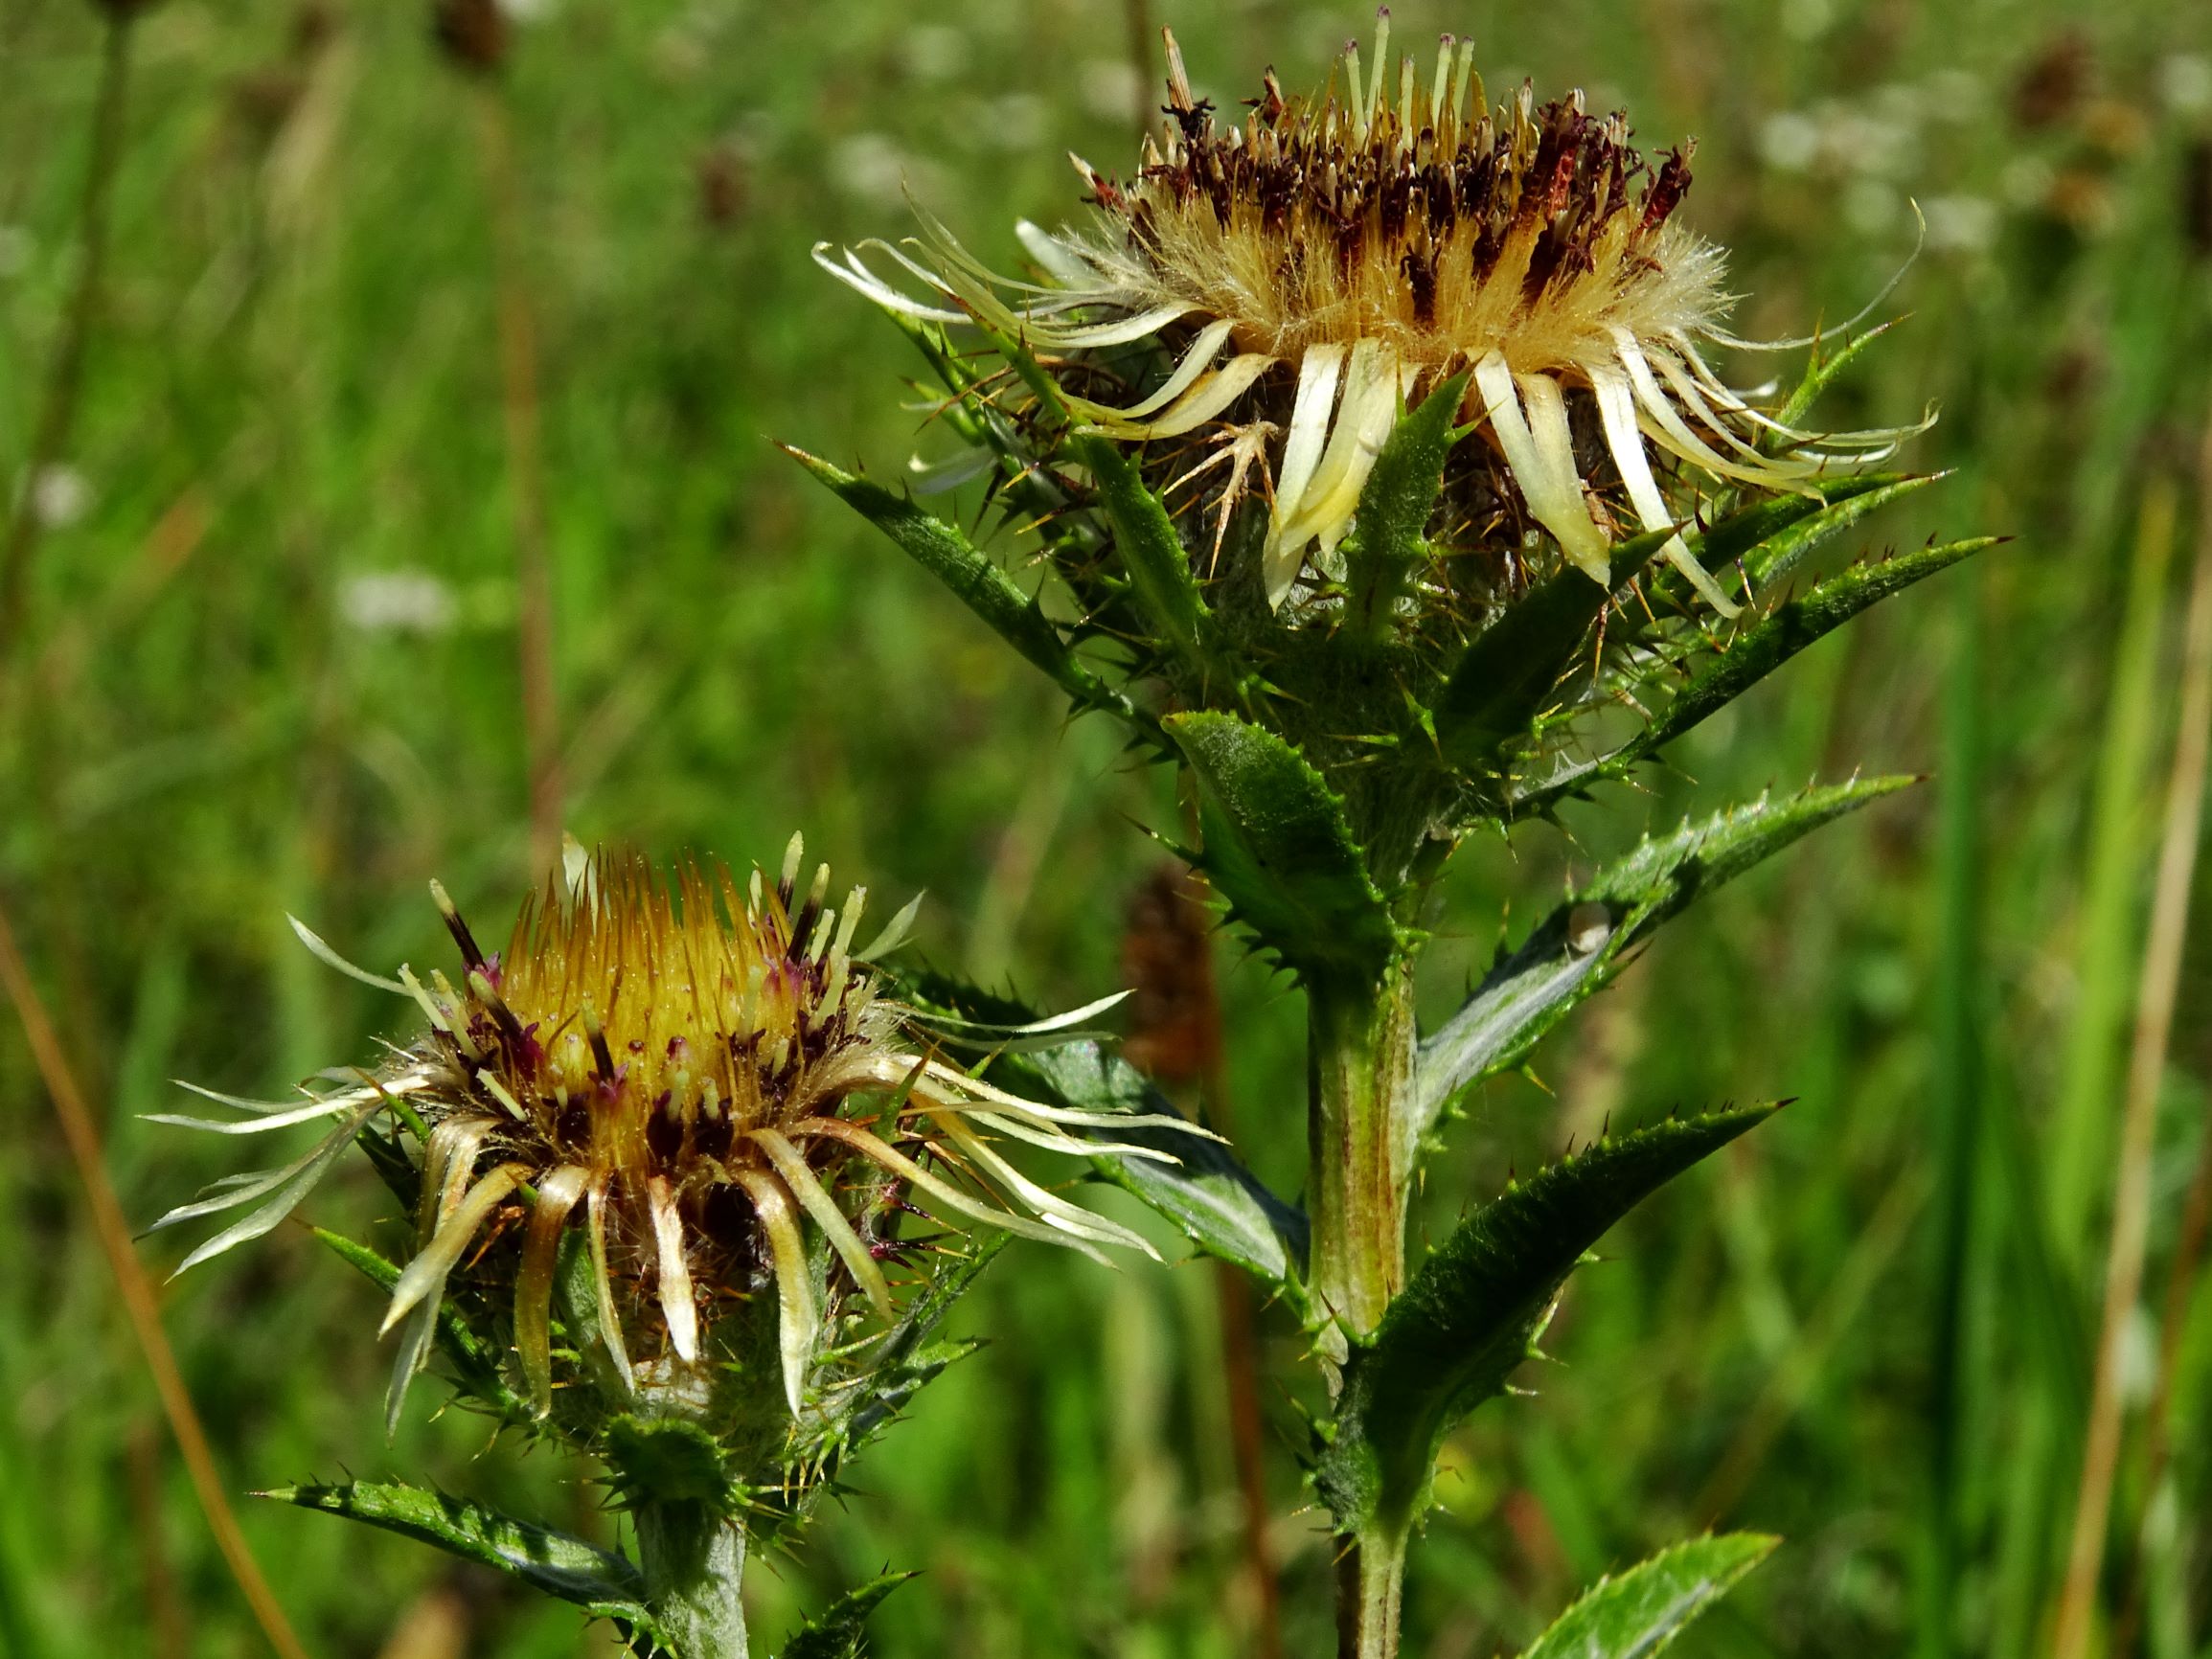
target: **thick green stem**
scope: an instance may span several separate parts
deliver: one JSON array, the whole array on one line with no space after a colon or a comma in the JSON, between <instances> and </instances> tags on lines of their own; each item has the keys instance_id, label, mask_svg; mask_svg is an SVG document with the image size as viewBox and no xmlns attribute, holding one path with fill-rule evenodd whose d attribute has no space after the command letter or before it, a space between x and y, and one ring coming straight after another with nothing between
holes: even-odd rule
<instances>
[{"instance_id":1,"label":"thick green stem","mask_svg":"<svg viewBox=\"0 0 2212 1659\"><path fill-rule=\"evenodd\" d=\"M741 1525L696 1502L650 1501L638 1505L634 1515L648 1601L675 1659L747 1659L747 1642L741 1593L746 1540Z\"/></svg>"},{"instance_id":2,"label":"thick green stem","mask_svg":"<svg viewBox=\"0 0 2212 1659\"><path fill-rule=\"evenodd\" d=\"M1378 983L1310 986L1310 1142L1311 1284L1315 1305L1336 1321L1323 1336L1323 1351L1341 1361L1351 1340L1372 1334L1403 1280L1404 1170L1400 1167L1400 1120L1410 1107L1416 1043L1412 963L1394 962ZM1338 1560L1337 1600L1340 1659L1395 1659L1406 1539L1403 1532L1370 1528L1354 1535Z\"/></svg>"},{"instance_id":3,"label":"thick green stem","mask_svg":"<svg viewBox=\"0 0 2212 1659\"><path fill-rule=\"evenodd\" d=\"M1396 1121L1409 1108L1416 1048L1411 963L1401 959L1375 985L1312 985L1309 990L1311 1285L1315 1307L1332 1315L1345 1336L1371 1334L1403 1278L1403 1172L1398 1166Z\"/></svg>"},{"instance_id":4,"label":"thick green stem","mask_svg":"<svg viewBox=\"0 0 2212 1659\"><path fill-rule=\"evenodd\" d=\"M1395 1659L1398 1648L1406 1539L1404 1534L1387 1534L1378 1532L1356 1540L1337 1559L1337 1620L1339 1659Z\"/></svg>"}]
</instances>

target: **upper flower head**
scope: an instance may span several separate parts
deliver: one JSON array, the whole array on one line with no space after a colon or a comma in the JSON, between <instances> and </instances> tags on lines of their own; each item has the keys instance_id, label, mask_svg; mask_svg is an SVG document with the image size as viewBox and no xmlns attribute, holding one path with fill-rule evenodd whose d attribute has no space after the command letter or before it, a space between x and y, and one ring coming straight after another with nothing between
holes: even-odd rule
<instances>
[{"instance_id":1,"label":"upper flower head","mask_svg":"<svg viewBox=\"0 0 2212 1659\"><path fill-rule=\"evenodd\" d=\"M858 253L818 258L834 275L893 310L939 323L976 323L1047 365L1068 412L1093 431L1131 443L1200 434L1217 455L1180 471L1177 487L1212 471L1216 557L1235 507L1257 482L1270 501L1259 557L1268 604L1281 606L1315 552L1325 579L1383 441L1411 399L1466 371L1464 422L1487 442L1457 448L1446 535L1473 543L1533 520L1567 560L1603 582L1621 518L1654 532L1682 521L1653 463L1765 489L1800 488L1835 459L1808 433L1780 427L1718 379L1700 350L1728 344L1723 256L1676 220L1691 177L1687 146L1652 165L1630 146L1626 115L1591 116L1579 93L1538 108L1526 88L1492 110L1472 66L1472 44L1445 36L1431 74L1405 58L1391 75L1384 12L1370 70L1349 46L1342 80L1316 100L1286 97L1271 73L1243 124L1224 124L1193 92L1171 34L1168 118L1128 182L1077 164L1090 191L1087 222L1057 233L1017 227L1044 280L1016 283L988 271L932 218L905 251L872 243L935 292L920 301L888 284ZM1664 555L1723 614L1738 607L1676 535ZM1827 450L1862 454L1895 441L1887 432L1827 436Z\"/></svg>"},{"instance_id":2,"label":"upper flower head","mask_svg":"<svg viewBox=\"0 0 2212 1659\"><path fill-rule=\"evenodd\" d=\"M441 887L432 888L460 954L460 977L385 979L347 966L303 928L309 946L346 971L416 1000L428 1029L377 1072L294 1108L246 1106L267 1115L243 1123L169 1120L238 1134L325 1116L343 1120L308 1160L172 1213L162 1224L275 1194L186 1264L274 1225L372 1115L387 1110L411 1132L419 1190L416 1254L399 1278L384 1328L408 1318L395 1397L425 1357L448 1279L474 1244L477 1275L512 1285L513 1342L523 1378L541 1413L551 1404L553 1281L563 1239L582 1227L606 1354L624 1388L674 1380L718 1354L717 1321L760 1286L776 1285L785 1393L796 1415L825 1326L818 1291L850 1288L887 1313L898 1212L910 1208L1083 1247L1142 1240L1027 1179L991 1143L994 1133L1081 1154L1097 1147L1067 1132L1098 1119L1006 1095L936 1057L910 1011L886 999L867 961L899 943L911 910L863 951L854 949L865 890L828 909L828 867L798 890L801 846L794 836L779 880L738 885L725 867L686 862L669 882L638 855L602 855L523 909L505 953L487 954ZM823 1281L810 1259L809 1223L842 1265Z\"/></svg>"}]
</instances>

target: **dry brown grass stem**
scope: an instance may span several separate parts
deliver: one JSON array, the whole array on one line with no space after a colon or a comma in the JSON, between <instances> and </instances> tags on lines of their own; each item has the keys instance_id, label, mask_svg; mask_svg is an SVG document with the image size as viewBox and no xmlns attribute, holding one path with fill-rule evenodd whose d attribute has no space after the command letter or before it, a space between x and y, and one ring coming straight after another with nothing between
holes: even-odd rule
<instances>
[{"instance_id":1,"label":"dry brown grass stem","mask_svg":"<svg viewBox=\"0 0 2212 1659\"><path fill-rule=\"evenodd\" d=\"M122 151L125 121L133 11L125 7L107 8L102 67L92 123L90 150L78 221L78 269L47 375L39 417L0 548L0 664L10 662L28 604L30 572L45 528L39 497L40 480L66 456L74 432L85 360L99 304L104 267L112 186Z\"/></svg>"},{"instance_id":2,"label":"dry brown grass stem","mask_svg":"<svg viewBox=\"0 0 2212 1659\"><path fill-rule=\"evenodd\" d=\"M1157 96L1153 54L1154 27L1151 0L1125 0L1128 30L1129 61L1134 74L1134 119L1139 142L1151 131Z\"/></svg>"},{"instance_id":3,"label":"dry brown grass stem","mask_svg":"<svg viewBox=\"0 0 2212 1659\"><path fill-rule=\"evenodd\" d=\"M553 869L559 858L565 808L554 648L553 597L542 454L536 334L529 284L513 138L499 82L490 79L474 87L482 158L495 246L497 331L502 386L502 410L514 532L518 587L517 631L529 799L531 857L534 875Z\"/></svg>"},{"instance_id":4,"label":"dry brown grass stem","mask_svg":"<svg viewBox=\"0 0 2212 1659\"><path fill-rule=\"evenodd\" d=\"M2090 1650L2123 1425L2122 1381L2128 1329L2140 1298L2148 1239L2156 1113L2182 964L2205 784L2208 735L2212 730L2212 425L2206 427L2198 488L2201 519L2185 629L2183 675L2166 810L2142 970L2125 1105L2092 1395L2067 1570L2053 1638L2053 1659L2083 1659Z\"/></svg>"},{"instance_id":5,"label":"dry brown grass stem","mask_svg":"<svg viewBox=\"0 0 2212 1659\"><path fill-rule=\"evenodd\" d=\"M0 982L22 1022L34 1057L54 1106L86 1196L98 1240L113 1273L134 1332L210 1529L232 1574L273 1650L283 1659L306 1659L306 1654L256 1561L236 1520L202 1427L162 1325L155 1291L135 1253L128 1224L106 1173L98 1129L43 1002L30 979L4 907L0 905Z\"/></svg>"}]
</instances>

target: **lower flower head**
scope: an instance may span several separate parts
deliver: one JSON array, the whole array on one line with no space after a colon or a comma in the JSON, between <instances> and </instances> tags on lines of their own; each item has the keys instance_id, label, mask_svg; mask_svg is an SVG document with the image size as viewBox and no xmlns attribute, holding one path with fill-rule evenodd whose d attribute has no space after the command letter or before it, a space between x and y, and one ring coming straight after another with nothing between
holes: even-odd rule
<instances>
[{"instance_id":1,"label":"lower flower head","mask_svg":"<svg viewBox=\"0 0 2212 1659\"><path fill-rule=\"evenodd\" d=\"M864 889L829 907L827 866L799 890L801 845L795 836L778 879L739 886L725 867L686 860L669 880L637 854L601 854L525 906L504 952L487 953L441 887L432 888L459 952L458 975L380 977L351 966L302 927L310 948L345 971L417 1001L428 1029L377 1072L286 1108L230 1101L262 1114L244 1123L168 1120L238 1134L327 1116L340 1123L306 1161L171 1213L159 1226L267 1196L271 1200L189 1258L186 1266L276 1224L370 1118L386 1113L407 1131L419 1188L415 1253L396 1284L384 1329L406 1323L394 1402L426 1355L448 1281L473 1247L476 1276L512 1277L512 1339L523 1380L540 1414L552 1404L551 1323L557 1263L572 1235L587 1247L596 1325L622 1389L680 1379L688 1368L728 1357L722 1316L772 1283L786 1399L796 1416L826 1329L823 1301L855 1292L881 1314L892 1309L901 1212L989 1225L1082 1248L1143 1240L1023 1176L994 1144L1008 1137L1081 1154L1097 1147L1070 1132L1104 1120L1006 1095L939 1058L913 1013L886 998L870 962L901 942L912 906L866 948L855 949ZM825 1241L836 1266L817 1274L812 1239Z\"/></svg>"}]
</instances>

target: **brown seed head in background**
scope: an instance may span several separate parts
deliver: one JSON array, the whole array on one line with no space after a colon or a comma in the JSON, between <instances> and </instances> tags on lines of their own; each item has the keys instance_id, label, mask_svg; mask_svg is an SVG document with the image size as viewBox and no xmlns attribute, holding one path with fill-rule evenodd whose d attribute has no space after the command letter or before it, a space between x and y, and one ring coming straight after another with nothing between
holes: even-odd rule
<instances>
[{"instance_id":1,"label":"brown seed head in background","mask_svg":"<svg viewBox=\"0 0 2212 1659\"><path fill-rule=\"evenodd\" d=\"M506 17L496 0L435 0L432 30L441 48L456 65L479 75L495 73L502 66L509 45L509 31Z\"/></svg>"},{"instance_id":2,"label":"brown seed head in background","mask_svg":"<svg viewBox=\"0 0 2212 1659\"><path fill-rule=\"evenodd\" d=\"M1220 1066L1221 1054L1220 1015L1211 953L1212 920L1203 884L1178 865L1163 865L1147 877L1130 897L1122 946L1122 971L1131 989L1129 1034L1123 1049L1129 1061L1164 1085L1201 1082Z\"/></svg>"},{"instance_id":3,"label":"brown seed head in background","mask_svg":"<svg viewBox=\"0 0 2212 1659\"><path fill-rule=\"evenodd\" d=\"M2080 31L2068 29L2052 37L2022 68L2012 89L2011 109L2016 125L2025 131L2048 130L2069 119L2088 90L2094 67L2090 43Z\"/></svg>"}]
</instances>

